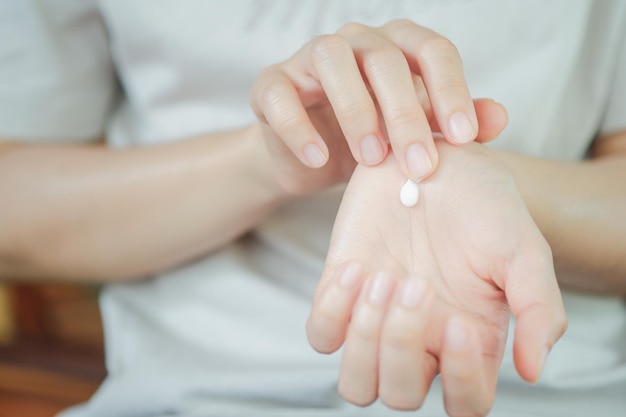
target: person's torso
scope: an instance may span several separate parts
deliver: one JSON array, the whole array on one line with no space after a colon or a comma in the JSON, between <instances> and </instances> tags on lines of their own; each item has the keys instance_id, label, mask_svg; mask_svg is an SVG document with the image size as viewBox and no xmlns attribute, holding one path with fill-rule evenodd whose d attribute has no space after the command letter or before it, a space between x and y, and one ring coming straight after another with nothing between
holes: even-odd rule
<instances>
[{"instance_id":1,"label":"person's torso","mask_svg":"<svg viewBox=\"0 0 626 417\"><path fill-rule=\"evenodd\" d=\"M266 66L285 59L316 34L333 32L350 20L378 26L394 18L409 18L442 34L455 42L462 56L469 88L474 97L492 97L507 106L511 123L493 146L541 157L574 160L582 157L602 119L619 42L622 4L585 1L351 1L277 0L203 1L100 0L100 7L109 32L113 57L125 96L112 118L107 136L112 147L146 146L192 137L206 132L236 128L255 121L248 104L248 90L256 74ZM335 392L339 355L328 357L317 354L307 345L304 326L312 294L321 269L342 190L336 189L315 197L297 201L282 207L245 238L197 262L143 282L111 286L102 297L109 378L89 406L76 415L154 415L172 413L199 415L265 415L325 415L383 413L382 409L359 410L343 403ZM557 390L592 378L598 386L606 386L600 371L617 370L612 377L625 382L626 353L615 350L624 343L624 312L618 301L590 301L584 297L569 300L575 339L561 343L568 348L560 354L558 344L546 371L546 384ZM566 361L581 348L587 356L601 354L603 359L576 369ZM510 360L504 359L502 377L516 379ZM584 334L601 323L608 333L601 338ZM441 410L439 397L427 403L434 410ZM512 405L495 405L502 412Z\"/></svg>"}]
</instances>

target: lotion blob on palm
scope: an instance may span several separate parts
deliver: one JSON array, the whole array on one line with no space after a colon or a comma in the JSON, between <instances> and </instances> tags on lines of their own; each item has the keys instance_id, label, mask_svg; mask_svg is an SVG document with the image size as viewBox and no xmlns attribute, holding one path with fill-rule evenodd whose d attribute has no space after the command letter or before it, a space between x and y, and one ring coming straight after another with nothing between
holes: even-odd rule
<instances>
[{"instance_id":1,"label":"lotion blob on palm","mask_svg":"<svg viewBox=\"0 0 626 417\"><path fill-rule=\"evenodd\" d=\"M400 199L402 204L407 207L412 207L416 205L419 200L419 184L409 179L402 187L400 193Z\"/></svg>"}]
</instances>

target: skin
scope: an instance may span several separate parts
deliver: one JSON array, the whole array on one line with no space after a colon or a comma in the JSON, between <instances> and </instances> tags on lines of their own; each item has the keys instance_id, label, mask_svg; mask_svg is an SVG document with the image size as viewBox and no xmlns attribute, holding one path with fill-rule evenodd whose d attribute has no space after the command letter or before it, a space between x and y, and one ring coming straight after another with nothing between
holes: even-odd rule
<instances>
[{"instance_id":1,"label":"skin","mask_svg":"<svg viewBox=\"0 0 626 417\"><path fill-rule=\"evenodd\" d=\"M438 144L444 164L420 186L420 202L410 209L400 205L398 193L405 180L392 157L374 169L358 166L350 182L335 223L331 245L306 328L311 345L321 353L330 353L345 345L338 390L347 401L366 406L378 398L391 408L410 410L419 408L435 375L441 374L446 410L450 416L486 415L492 404L498 370L507 334L509 310L517 317L513 356L520 377L532 383L539 378L547 354L566 328L567 323L553 268L560 273L560 285L571 289L614 296L626 296L625 234L626 188L622 182L606 180L626 175L626 130L597 139L592 148L590 160L569 163L537 159L473 144L457 149L443 143ZM499 122L492 119L484 124L494 126Z\"/></svg>"},{"instance_id":2,"label":"skin","mask_svg":"<svg viewBox=\"0 0 626 417\"><path fill-rule=\"evenodd\" d=\"M417 83L426 93L432 104L429 109L433 120L451 143L462 144L476 139L478 129L478 119L463 75L461 59L455 46L447 39L410 21L396 20L376 29L355 23L348 24L333 35L321 36L304 45L293 57L262 72L252 87L251 104L261 121L268 123L303 164L313 167L324 165L329 157L329 143L312 122L310 115L330 107L334 113L341 116L336 119L356 161L365 165L375 165L383 160L388 151L387 139L405 176L418 180L429 176L439 162L427 113L420 103L424 100L414 87Z\"/></svg>"},{"instance_id":3,"label":"skin","mask_svg":"<svg viewBox=\"0 0 626 417\"><path fill-rule=\"evenodd\" d=\"M398 192L405 180L392 156L375 168L359 166L351 179L336 219L326 265L313 304L307 330L312 346L322 353L330 353L345 344L338 389L345 399L359 405L368 405L378 398L392 408L407 410L419 408L434 377L441 372L446 409L451 416L485 415L491 406L509 325L509 309L517 319L514 349L516 367L523 378L532 382L539 377L547 353L565 330L567 321L554 271L550 248L529 213L509 169L477 144L455 147L442 143L437 145L443 162L436 173L420 185L420 201L414 208L406 208L399 202Z\"/></svg>"},{"instance_id":4,"label":"skin","mask_svg":"<svg viewBox=\"0 0 626 417\"><path fill-rule=\"evenodd\" d=\"M617 180L626 176L626 130L599 137L591 147L591 159L578 162L560 162L533 158L502 151L489 150L493 157L507 165L514 174L516 182L535 220L552 248L555 265L562 286L583 292L626 297L626 260L623 255L626 249L626 182Z\"/></svg>"},{"instance_id":5,"label":"skin","mask_svg":"<svg viewBox=\"0 0 626 417\"><path fill-rule=\"evenodd\" d=\"M12 202L0 206L0 279L48 279L110 281L138 278L174 267L215 250L249 230L267 214L288 199L309 195L348 180L357 162L363 162L359 143L363 135L384 138L389 131L391 146L403 161L405 148L416 141L429 150L436 166L436 152L430 130L448 125L449 116L462 111L476 127L477 116L502 108L491 100L470 100L456 49L445 38L407 21L394 21L378 29L349 24L336 35L319 37L308 43L290 59L267 69L258 76L251 91L251 104L261 123L232 132L210 134L170 145L119 152L95 145L61 146L19 145L6 138L0 149L0 200ZM312 141L324 151L323 166L314 169L307 165L302 150ZM334 72L350 83L352 101L345 101L344 83L330 82ZM424 69L422 76L416 76L414 69L420 64ZM387 140L380 145L387 154ZM388 116L379 118L377 109Z\"/></svg>"},{"instance_id":6,"label":"skin","mask_svg":"<svg viewBox=\"0 0 626 417\"><path fill-rule=\"evenodd\" d=\"M426 202L436 195L436 184L454 180L453 172L478 157L509 190L493 196L488 189L466 200L449 219L461 221L487 200L517 207L512 220L533 229L531 243L519 232L516 244L529 250L521 258L537 269L535 300L551 312L550 319L516 346L516 363L523 378L535 381L542 367L543 349L549 348L565 326L544 239L551 247L558 271L577 271L576 278L561 284L608 294L626 294L626 270L623 214L626 210L624 185L606 178L622 178L626 173L625 133L598 140L592 161L567 164L494 151L476 144L472 149L447 148L434 142L431 132L442 132L446 141L457 144L474 139L480 143L495 138L507 122L504 108L491 100L470 100L457 51L445 38L409 22L395 21L378 29L350 24L334 35L314 39L288 60L262 71L251 90L251 103L260 123L232 132L210 134L169 145L113 152L102 145L57 146L17 145L7 138L0 147L0 201L11 203L0 204L0 278L111 281L138 278L171 268L215 250L246 232L285 201L313 194L353 177L341 209L377 196L368 169L386 170L382 177L425 179L432 175L432 189L423 195ZM372 264L373 257L359 259L352 229L334 235L329 258L308 325L310 342L321 351L330 351L343 341L334 323L315 325L320 298L352 260L362 265L336 319L345 326L347 314L366 318L370 312L378 321L368 346L355 344L350 328L345 328L350 351L342 366L340 390L347 400L364 405L380 394L389 407L405 409L419 407L434 372L442 372L448 412L454 416L468 411L481 416L492 404L495 370L499 364L507 307L520 316L530 299L523 286L507 284L510 273L490 273L488 265L501 266L513 251L486 255L477 271L467 266L472 254L449 254L456 263L453 271L441 271L442 260L431 254L427 242L419 240L425 254L431 273L411 277L423 296L406 312L399 305L403 292L421 293L404 282L408 271L415 275L420 271L387 256L381 264ZM406 359L421 379L408 379L396 365L378 367L379 358L390 358L375 340L394 340L393 335L410 324L415 335L425 334L429 315L434 314L442 328L429 339L411 339L421 356ZM447 283L470 271L475 273L469 287L482 301L476 305L467 302L467 293L455 294ZM418 175L408 165L407 150L416 143L425 148L431 166ZM354 359L364 357L377 380L355 386ZM356 210L354 219L371 229L390 234L377 218ZM380 146L381 158L365 158L360 142L373 136ZM466 114L472 134L462 135L449 125L453 114ZM389 199L373 198L371 205L385 211L388 201L397 201L399 185ZM484 177L472 170L466 184L479 188ZM414 214L411 227L428 228L426 217ZM366 310L370 293L378 294L374 310ZM391 397L392 387L407 387L398 398ZM448 208L444 194L432 208ZM483 322L475 317L491 318L499 310L501 320ZM446 339L448 327L462 340ZM487 371L480 372L470 364L485 363ZM379 270L389 270L375 286ZM448 155L452 162L435 169ZM403 351L401 339L390 345ZM581 196L581 183L591 194ZM495 232L499 223L484 226ZM370 249L378 247L369 235ZM420 234L404 236L405 242Z\"/></svg>"},{"instance_id":7,"label":"skin","mask_svg":"<svg viewBox=\"0 0 626 417\"><path fill-rule=\"evenodd\" d=\"M7 145L0 152L0 199L11 204L0 204L0 278L17 280L116 281L137 278L162 271L218 248L241 235L259 221L285 198L274 178L272 170L257 171L266 167L258 162L259 158L267 155L263 142L259 140L259 128L247 128L236 132L210 135L169 145L134 150L116 151L97 145L64 146L26 145ZM229 178L232 182L211 180L215 178ZM241 193L232 193L232 187L236 184Z\"/></svg>"}]
</instances>

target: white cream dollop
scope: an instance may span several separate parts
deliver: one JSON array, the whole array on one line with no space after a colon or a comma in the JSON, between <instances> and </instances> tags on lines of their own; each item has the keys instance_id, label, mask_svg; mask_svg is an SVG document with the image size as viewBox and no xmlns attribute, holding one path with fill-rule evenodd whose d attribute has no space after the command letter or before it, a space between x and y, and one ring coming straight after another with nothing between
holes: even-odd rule
<instances>
[{"instance_id":1,"label":"white cream dollop","mask_svg":"<svg viewBox=\"0 0 626 417\"><path fill-rule=\"evenodd\" d=\"M419 184L409 178L406 183L402 187L400 193L400 199L402 204L407 207L412 207L416 205L419 199Z\"/></svg>"}]
</instances>

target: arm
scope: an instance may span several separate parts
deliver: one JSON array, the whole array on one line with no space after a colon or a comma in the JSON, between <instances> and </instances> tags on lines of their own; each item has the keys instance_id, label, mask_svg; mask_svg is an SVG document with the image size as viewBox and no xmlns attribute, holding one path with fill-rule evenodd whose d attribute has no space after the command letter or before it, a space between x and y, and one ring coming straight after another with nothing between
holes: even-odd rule
<instances>
[{"instance_id":1,"label":"arm","mask_svg":"<svg viewBox=\"0 0 626 417\"><path fill-rule=\"evenodd\" d=\"M10 146L0 150L0 201L10 201L0 206L0 278L126 279L160 271L215 249L247 231L285 198L311 194L350 177L356 160L376 165L387 155L387 135L403 170L416 178L431 175L437 160L431 130L444 132L447 139L455 142L480 141L495 136L493 127L476 131L484 115L503 115L502 107L491 100L470 100L458 53L448 40L409 21L394 21L377 29L355 24L344 27L337 35L317 37L283 63L269 67L258 76L251 91L251 105L262 123L233 133L212 134L178 144L117 152L98 147Z\"/></svg>"},{"instance_id":2,"label":"arm","mask_svg":"<svg viewBox=\"0 0 626 417\"><path fill-rule=\"evenodd\" d=\"M57 278L76 280L116 280L141 276L168 268L219 247L246 231L255 224L283 199L284 194L276 182L268 154L258 128L254 127L229 133L215 134L170 145L120 151L110 150L103 146L53 146L4 144L0 149L0 247L0 279Z\"/></svg>"},{"instance_id":3,"label":"arm","mask_svg":"<svg viewBox=\"0 0 626 417\"><path fill-rule=\"evenodd\" d=\"M485 149L491 154L505 163L512 171L521 193L534 219L551 246L558 275L562 285L574 289L613 295L626 295L626 195L626 130L597 140L593 146L591 159L583 162L561 162L538 159L512 153Z\"/></svg>"}]
</instances>

